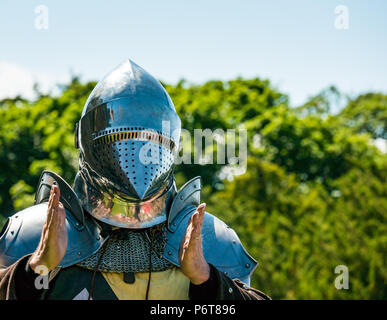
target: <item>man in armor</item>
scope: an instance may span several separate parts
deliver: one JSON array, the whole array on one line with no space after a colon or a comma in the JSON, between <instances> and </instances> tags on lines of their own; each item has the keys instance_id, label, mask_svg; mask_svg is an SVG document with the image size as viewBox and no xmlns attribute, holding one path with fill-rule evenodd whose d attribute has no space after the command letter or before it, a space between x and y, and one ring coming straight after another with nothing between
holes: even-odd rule
<instances>
[{"instance_id":1,"label":"man in armor","mask_svg":"<svg viewBox=\"0 0 387 320\"><path fill-rule=\"evenodd\" d=\"M179 146L181 123L169 95L157 80L131 60L127 60L102 79L93 90L86 103L76 128L75 145L80 150L79 169L72 188L58 175L50 171L43 171L39 182L34 205L10 217L0 234L0 299L242 299L269 299L266 295L249 286L251 276L257 265L256 261L248 255L235 232L220 220L205 211L205 204L200 204L200 177L196 177L177 190L173 174L174 157Z\"/></svg>"}]
</instances>

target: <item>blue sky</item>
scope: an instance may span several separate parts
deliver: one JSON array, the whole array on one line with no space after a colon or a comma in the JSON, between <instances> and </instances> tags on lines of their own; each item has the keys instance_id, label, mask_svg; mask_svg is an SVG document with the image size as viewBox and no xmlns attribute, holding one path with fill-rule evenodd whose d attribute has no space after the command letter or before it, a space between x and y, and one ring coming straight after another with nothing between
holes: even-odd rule
<instances>
[{"instance_id":1,"label":"blue sky","mask_svg":"<svg viewBox=\"0 0 387 320\"><path fill-rule=\"evenodd\" d=\"M49 89L57 82L66 81L71 73L80 74L83 80L99 79L126 58L130 58L161 80L172 83L184 78L191 82L198 83L211 79L229 80L238 76L268 78L280 90L289 94L293 105L301 104L309 96L332 84L347 94L354 95L371 90L387 92L387 1L288 0L254 1L201 0L127 1L54 1L42 0L16 1L2 0L0 4L0 97L11 96L20 93L30 96L32 83L36 81L40 82L43 89ZM345 30L335 29L335 8L338 4L347 6L349 15L349 28ZM49 24L46 30L35 29L36 10L37 5L46 5L49 11Z\"/></svg>"}]
</instances>

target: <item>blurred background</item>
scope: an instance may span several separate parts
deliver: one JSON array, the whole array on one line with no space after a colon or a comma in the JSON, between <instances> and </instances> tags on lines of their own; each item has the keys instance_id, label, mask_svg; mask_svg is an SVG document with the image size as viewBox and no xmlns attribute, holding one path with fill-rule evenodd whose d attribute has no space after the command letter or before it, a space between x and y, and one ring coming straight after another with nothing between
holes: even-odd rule
<instances>
[{"instance_id":1,"label":"blurred background","mask_svg":"<svg viewBox=\"0 0 387 320\"><path fill-rule=\"evenodd\" d=\"M247 250L259 263L251 284L276 299L387 299L387 1L246 1L81 1L51 2L43 0L18 2L5 0L0 5L0 225L10 215L32 204L41 170L48 169L57 172L71 184L76 173L78 152L74 147L73 130L87 98L97 81L126 58L130 58L159 79L172 97L184 129L235 129L242 126L248 130L248 165L245 174L232 176L223 174L228 165L180 165L175 169L178 186L200 174L204 186L202 198L207 204L208 211L219 217L236 230ZM349 289L338 290L335 285L337 265L347 266L349 274Z\"/></svg>"}]
</instances>

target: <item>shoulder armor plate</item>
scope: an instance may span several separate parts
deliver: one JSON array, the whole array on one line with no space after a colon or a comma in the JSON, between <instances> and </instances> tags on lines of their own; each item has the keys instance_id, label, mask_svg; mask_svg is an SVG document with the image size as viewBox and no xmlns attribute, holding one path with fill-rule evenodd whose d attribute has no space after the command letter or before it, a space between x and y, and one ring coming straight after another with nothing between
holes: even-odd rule
<instances>
[{"instance_id":1,"label":"shoulder armor plate","mask_svg":"<svg viewBox=\"0 0 387 320\"><path fill-rule=\"evenodd\" d=\"M251 276L258 264L246 251L241 243L239 238L234 230L229 227L218 218L206 212L204 218L202 231L203 251L206 261L213 265L232 279L237 278L244 282L249 284ZM186 183L178 192L172 204L168 224L168 238L163 257L175 265L180 266L178 254L181 240L185 234L189 219L196 210L197 205L200 203L200 176Z\"/></svg>"},{"instance_id":2,"label":"shoulder armor plate","mask_svg":"<svg viewBox=\"0 0 387 320\"><path fill-rule=\"evenodd\" d=\"M179 222L183 217L179 213L186 207L191 205L197 207L200 203L200 198L201 184L200 177L196 177L184 184L175 196L171 205L168 218L168 228L170 232L174 232Z\"/></svg>"},{"instance_id":3,"label":"shoulder armor plate","mask_svg":"<svg viewBox=\"0 0 387 320\"><path fill-rule=\"evenodd\" d=\"M0 235L0 267L7 267L15 262L22 257L35 251L40 240L43 225L46 219L47 213L48 203L45 202L25 209L15 214L9 218ZM68 234L68 247L66 253L59 266L66 267L77 263L91 255L99 249L103 242L102 238L99 234L99 228L90 218L86 218L83 229L78 229L79 221L66 208L66 223Z\"/></svg>"},{"instance_id":4,"label":"shoulder armor plate","mask_svg":"<svg viewBox=\"0 0 387 320\"><path fill-rule=\"evenodd\" d=\"M79 201L76 195L73 190L67 182L61 177L57 174L51 171L44 170L41 175L39 180L39 184L35 196L35 204L39 204L45 202L49 200L51 188L53 184L59 185L60 193L60 200L66 209L70 211L73 216L77 219L78 223L76 226L80 229L84 227L84 217L83 210Z\"/></svg>"}]
</instances>

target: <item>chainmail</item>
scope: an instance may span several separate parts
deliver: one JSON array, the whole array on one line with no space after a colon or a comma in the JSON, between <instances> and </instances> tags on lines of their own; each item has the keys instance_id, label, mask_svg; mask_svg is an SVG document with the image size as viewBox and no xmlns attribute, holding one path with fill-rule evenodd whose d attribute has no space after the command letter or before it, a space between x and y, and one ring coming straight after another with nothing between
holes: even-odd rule
<instances>
[{"instance_id":1,"label":"chainmail","mask_svg":"<svg viewBox=\"0 0 387 320\"><path fill-rule=\"evenodd\" d=\"M147 230L139 230L119 229L113 232L107 241L96 253L82 261L77 265L85 268L105 272L149 272L149 267L150 242L152 237L151 232L154 232L152 255L152 271L163 271L174 267L171 263L162 257L167 238L167 231L165 223L163 225Z\"/></svg>"}]
</instances>

